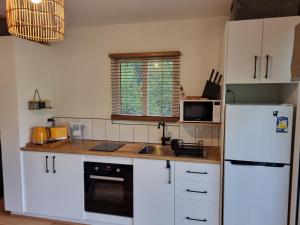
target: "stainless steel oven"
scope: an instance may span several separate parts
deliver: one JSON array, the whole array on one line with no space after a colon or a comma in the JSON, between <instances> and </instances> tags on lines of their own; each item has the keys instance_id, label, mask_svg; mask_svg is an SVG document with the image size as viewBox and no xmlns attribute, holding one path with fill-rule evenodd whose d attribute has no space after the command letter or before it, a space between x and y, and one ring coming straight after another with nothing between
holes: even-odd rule
<instances>
[{"instance_id":1,"label":"stainless steel oven","mask_svg":"<svg viewBox=\"0 0 300 225\"><path fill-rule=\"evenodd\" d=\"M108 214L112 215L129 217L133 217L133 166L131 165L112 164L106 163L88 162L84 162L84 170L85 192L85 211L90 212Z\"/></svg>"}]
</instances>

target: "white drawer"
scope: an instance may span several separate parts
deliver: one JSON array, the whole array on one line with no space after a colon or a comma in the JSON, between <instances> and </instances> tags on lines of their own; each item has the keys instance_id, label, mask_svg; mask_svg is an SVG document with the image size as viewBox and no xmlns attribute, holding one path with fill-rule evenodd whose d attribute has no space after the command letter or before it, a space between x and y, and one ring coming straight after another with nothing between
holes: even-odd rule
<instances>
[{"instance_id":1,"label":"white drawer","mask_svg":"<svg viewBox=\"0 0 300 225\"><path fill-rule=\"evenodd\" d=\"M216 183L209 183L197 182L187 181L177 180L175 183L175 194L176 198L184 198L193 200L210 201L218 203L219 202L220 184Z\"/></svg>"},{"instance_id":2,"label":"white drawer","mask_svg":"<svg viewBox=\"0 0 300 225\"><path fill-rule=\"evenodd\" d=\"M176 203L175 208L175 225L219 225L219 204L217 203L205 202L192 200L182 199L175 199Z\"/></svg>"},{"instance_id":3,"label":"white drawer","mask_svg":"<svg viewBox=\"0 0 300 225\"><path fill-rule=\"evenodd\" d=\"M175 165L175 179L185 180L189 181L206 182L210 182L219 183L220 181L220 165L216 164L212 164L192 163L188 163L176 162Z\"/></svg>"}]
</instances>

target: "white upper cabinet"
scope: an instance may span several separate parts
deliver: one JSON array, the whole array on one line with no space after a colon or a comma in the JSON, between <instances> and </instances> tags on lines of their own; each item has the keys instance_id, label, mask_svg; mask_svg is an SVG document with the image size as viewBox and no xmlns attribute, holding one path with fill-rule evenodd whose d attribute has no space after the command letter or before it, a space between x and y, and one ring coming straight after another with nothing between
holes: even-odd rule
<instances>
[{"instance_id":1,"label":"white upper cabinet","mask_svg":"<svg viewBox=\"0 0 300 225\"><path fill-rule=\"evenodd\" d=\"M264 83L285 83L290 82L291 76L291 64L293 49L294 35L295 27L300 21L300 17L285 17L281 18L276 18L264 19L263 39L262 52L262 61L261 76L260 80Z\"/></svg>"},{"instance_id":2,"label":"white upper cabinet","mask_svg":"<svg viewBox=\"0 0 300 225\"><path fill-rule=\"evenodd\" d=\"M291 74L291 62L293 49L294 33L295 26L300 22L300 17L285 17L253 20L235 21L229 22L227 25L227 44L226 67L226 83L231 84L256 83L286 83L290 82Z\"/></svg>"},{"instance_id":3,"label":"white upper cabinet","mask_svg":"<svg viewBox=\"0 0 300 225\"><path fill-rule=\"evenodd\" d=\"M260 75L261 46L262 40L263 20L249 20L247 21L239 21L229 22L227 26L227 30L228 34L227 39L227 46L226 69L226 83L258 83Z\"/></svg>"}]
</instances>

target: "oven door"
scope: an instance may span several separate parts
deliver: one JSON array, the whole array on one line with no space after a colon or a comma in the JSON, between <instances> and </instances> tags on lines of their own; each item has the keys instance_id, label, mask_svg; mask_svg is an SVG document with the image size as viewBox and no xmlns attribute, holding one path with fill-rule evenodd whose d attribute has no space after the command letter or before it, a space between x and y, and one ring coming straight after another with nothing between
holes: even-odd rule
<instances>
[{"instance_id":1,"label":"oven door","mask_svg":"<svg viewBox=\"0 0 300 225\"><path fill-rule=\"evenodd\" d=\"M129 217L133 217L133 180L132 175L120 177L101 176L85 174L85 211L90 212L100 213L112 215Z\"/></svg>"}]
</instances>

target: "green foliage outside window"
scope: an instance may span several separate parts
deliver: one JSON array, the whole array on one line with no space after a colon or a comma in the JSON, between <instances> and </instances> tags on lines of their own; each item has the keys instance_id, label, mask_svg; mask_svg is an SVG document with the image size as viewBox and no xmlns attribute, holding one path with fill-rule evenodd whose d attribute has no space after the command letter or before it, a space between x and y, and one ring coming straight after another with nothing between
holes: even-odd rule
<instances>
[{"instance_id":1,"label":"green foliage outside window","mask_svg":"<svg viewBox=\"0 0 300 225\"><path fill-rule=\"evenodd\" d=\"M121 62L120 67L120 76L121 85L120 83L121 93L121 113L127 115L136 115L159 116L172 116L173 88L173 62L165 60L164 61L134 62Z\"/></svg>"}]
</instances>

